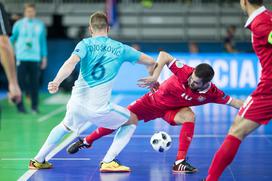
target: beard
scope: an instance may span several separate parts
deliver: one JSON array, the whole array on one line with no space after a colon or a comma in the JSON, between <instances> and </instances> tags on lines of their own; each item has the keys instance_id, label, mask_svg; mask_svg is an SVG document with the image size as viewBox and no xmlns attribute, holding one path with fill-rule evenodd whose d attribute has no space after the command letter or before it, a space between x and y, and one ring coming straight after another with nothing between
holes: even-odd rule
<instances>
[{"instance_id":1,"label":"beard","mask_svg":"<svg viewBox=\"0 0 272 181\"><path fill-rule=\"evenodd\" d=\"M197 91L199 89L196 87L192 86L189 84L190 89L193 91Z\"/></svg>"}]
</instances>

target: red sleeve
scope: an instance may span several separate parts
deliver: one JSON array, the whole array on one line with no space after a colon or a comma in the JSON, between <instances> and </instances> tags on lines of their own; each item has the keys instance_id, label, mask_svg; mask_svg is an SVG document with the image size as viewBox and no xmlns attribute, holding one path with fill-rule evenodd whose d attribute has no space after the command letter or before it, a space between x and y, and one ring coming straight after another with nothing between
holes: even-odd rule
<instances>
[{"instance_id":1,"label":"red sleeve","mask_svg":"<svg viewBox=\"0 0 272 181\"><path fill-rule=\"evenodd\" d=\"M229 104L231 102L232 98L228 95L227 95L221 90L214 85L213 84L213 88L212 92L213 96L211 97L213 97L212 101L213 103L224 104Z\"/></svg>"},{"instance_id":2,"label":"red sleeve","mask_svg":"<svg viewBox=\"0 0 272 181\"><path fill-rule=\"evenodd\" d=\"M174 60L169 64L168 68L169 66L169 68L173 73L175 75L180 79L182 80L186 80L186 82L188 78L192 73L194 69L194 68L191 67L187 65L182 63L182 62L175 60Z\"/></svg>"}]
</instances>

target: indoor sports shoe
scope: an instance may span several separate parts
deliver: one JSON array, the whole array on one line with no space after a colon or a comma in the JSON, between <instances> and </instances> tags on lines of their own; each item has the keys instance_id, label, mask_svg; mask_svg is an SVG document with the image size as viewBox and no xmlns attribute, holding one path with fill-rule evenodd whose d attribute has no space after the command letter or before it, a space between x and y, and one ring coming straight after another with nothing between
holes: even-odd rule
<instances>
[{"instance_id":1,"label":"indoor sports shoe","mask_svg":"<svg viewBox=\"0 0 272 181\"><path fill-rule=\"evenodd\" d=\"M175 173L193 173L197 172L197 169L189 164L185 159L181 160L177 160L174 164L172 170Z\"/></svg>"},{"instance_id":2,"label":"indoor sports shoe","mask_svg":"<svg viewBox=\"0 0 272 181\"><path fill-rule=\"evenodd\" d=\"M107 172L111 173L116 172L131 172L130 168L122 165L121 164L118 160L114 159L114 160L108 163L104 162L101 162L100 165L100 172L104 173Z\"/></svg>"},{"instance_id":3,"label":"indoor sports shoe","mask_svg":"<svg viewBox=\"0 0 272 181\"><path fill-rule=\"evenodd\" d=\"M30 160L29 164L28 168L29 166L29 169L35 169L33 170L44 169L48 169L52 168L53 165L50 163L46 161L45 161L42 163L39 162L35 160Z\"/></svg>"},{"instance_id":4,"label":"indoor sports shoe","mask_svg":"<svg viewBox=\"0 0 272 181\"><path fill-rule=\"evenodd\" d=\"M81 149L85 148L89 148L92 146L90 145L84 144L83 140L82 140L80 137L78 141L73 143L67 148L67 152L70 154L73 154L77 152Z\"/></svg>"}]
</instances>

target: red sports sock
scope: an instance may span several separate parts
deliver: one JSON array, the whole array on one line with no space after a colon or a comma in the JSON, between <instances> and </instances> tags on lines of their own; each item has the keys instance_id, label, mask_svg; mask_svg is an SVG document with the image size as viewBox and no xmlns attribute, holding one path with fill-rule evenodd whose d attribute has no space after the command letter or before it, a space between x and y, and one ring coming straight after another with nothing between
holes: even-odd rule
<instances>
[{"instance_id":1,"label":"red sports sock","mask_svg":"<svg viewBox=\"0 0 272 181\"><path fill-rule=\"evenodd\" d=\"M85 141L89 144L91 145L93 142L94 141L106 135L110 134L116 130L114 130L101 127L99 128L96 129L96 130L86 137L85 136Z\"/></svg>"},{"instance_id":2,"label":"red sports sock","mask_svg":"<svg viewBox=\"0 0 272 181\"><path fill-rule=\"evenodd\" d=\"M206 181L218 181L219 177L220 177L227 166L231 163L235 156L237 152L241 142L242 141L232 135L228 135L225 139L223 143L219 149L216 153L214 157L211 165L208 172L208 176L206 179Z\"/></svg>"},{"instance_id":3,"label":"red sports sock","mask_svg":"<svg viewBox=\"0 0 272 181\"><path fill-rule=\"evenodd\" d=\"M183 123L180 133L179 140L179 147L177 156L176 160L185 159L185 158L187 154L188 149L192 140L194 132L194 125L196 125L192 122L187 122Z\"/></svg>"}]
</instances>

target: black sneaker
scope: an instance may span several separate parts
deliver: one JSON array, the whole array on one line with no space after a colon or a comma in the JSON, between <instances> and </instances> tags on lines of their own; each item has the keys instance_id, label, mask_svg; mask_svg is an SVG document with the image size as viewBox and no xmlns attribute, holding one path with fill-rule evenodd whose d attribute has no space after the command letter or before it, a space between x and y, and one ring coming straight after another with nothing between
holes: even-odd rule
<instances>
[{"instance_id":1,"label":"black sneaker","mask_svg":"<svg viewBox=\"0 0 272 181\"><path fill-rule=\"evenodd\" d=\"M67 152L70 154L73 154L77 152L81 149L85 148L89 148L92 146L90 145L84 144L82 139L80 137L78 141L73 143L67 148Z\"/></svg>"},{"instance_id":2,"label":"black sneaker","mask_svg":"<svg viewBox=\"0 0 272 181\"><path fill-rule=\"evenodd\" d=\"M177 160L174 164L172 170L175 173L194 173L198 171L195 167L192 166L188 163L187 163L185 159L181 160Z\"/></svg>"},{"instance_id":3,"label":"black sneaker","mask_svg":"<svg viewBox=\"0 0 272 181\"><path fill-rule=\"evenodd\" d=\"M20 104L17 104L17 110L18 112L23 114L27 114L27 112L25 108L22 103L18 103Z\"/></svg>"}]
</instances>

